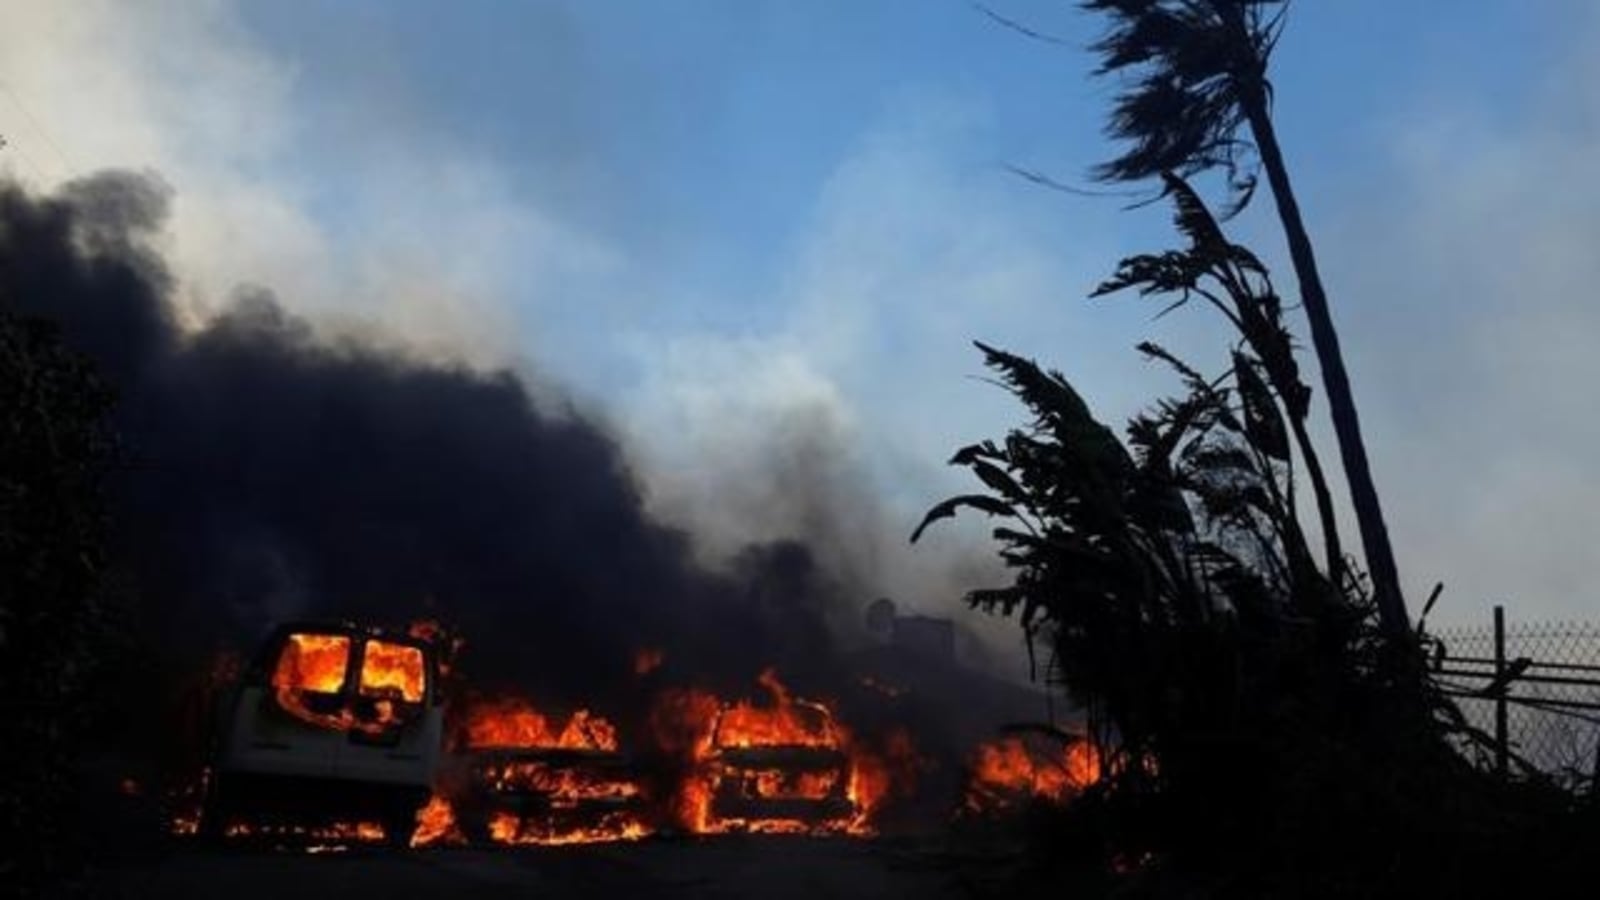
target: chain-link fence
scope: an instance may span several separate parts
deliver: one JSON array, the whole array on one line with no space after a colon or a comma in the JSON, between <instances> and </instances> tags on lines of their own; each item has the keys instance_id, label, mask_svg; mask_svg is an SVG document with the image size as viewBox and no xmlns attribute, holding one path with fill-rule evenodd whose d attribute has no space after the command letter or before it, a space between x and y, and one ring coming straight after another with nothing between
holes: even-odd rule
<instances>
[{"instance_id":1,"label":"chain-link fence","mask_svg":"<svg viewBox=\"0 0 1600 900\"><path fill-rule=\"evenodd\" d=\"M1600 623L1505 623L1486 627L1443 629L1433 635L1443 643L1443 653L1435 662L1442 682L1449 687L1467 721L1504 747L1503 765L1532 767L1573 788L1593 783L1600 749Z\"/></svg>"}]
</instances>

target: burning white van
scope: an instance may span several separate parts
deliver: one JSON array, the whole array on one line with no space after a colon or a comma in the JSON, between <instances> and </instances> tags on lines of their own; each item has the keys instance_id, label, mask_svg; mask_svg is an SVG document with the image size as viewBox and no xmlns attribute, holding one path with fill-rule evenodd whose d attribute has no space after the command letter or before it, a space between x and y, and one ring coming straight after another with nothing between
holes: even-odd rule
<instances>
[{"instance_id":1,"label":"burning white van","mask_svg":"<svg viewBox=\"0 0 1600 900\"><path fill-rule=\"evenodd\" d=\"M439 762L444 731L444 711L433 647L424 640L349 624L301 623L278 627L218 706L210 768L201 815L201 833L212 835L276 827L311 828L376 822L388 842L403 845L410 841L417 811L427 801Z\"/></svg>"}]
</instances>

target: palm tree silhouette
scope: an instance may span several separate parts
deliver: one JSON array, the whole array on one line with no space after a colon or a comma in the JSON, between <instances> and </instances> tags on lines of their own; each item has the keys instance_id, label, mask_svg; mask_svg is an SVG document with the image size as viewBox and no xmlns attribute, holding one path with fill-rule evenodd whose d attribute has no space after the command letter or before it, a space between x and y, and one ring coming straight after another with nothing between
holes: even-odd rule
<instances>
[{"instance_id":1,"label":"palm tree silhouette","mask_svg":"<svg viewBox=\"0 0 1600 900\"><path fill-rule=\"evenodd\" d=\"M1272 89L1266 66L1283 26L1288 0L1079 0L1083 9L1108 15L1112 27L1091 48L1102 57L1098 73L1131 76L1130 84L1116 97L1107 129L1110 135L1131 144L1121 156L1096 168L1096 177L1108 181L1138 181L1170 173L1186 176L1209 170L1224 169L1235 194L1232 212L1248 203L1256 184L1255 165L1266 172L1296 271L1354 509L1379 613L1385 628L1393 635L1409 634L1409 624L1394 557L1361 434L1359 420L1315 255L1296 200L1271 117Z\"/></svg>"}]
</instances>

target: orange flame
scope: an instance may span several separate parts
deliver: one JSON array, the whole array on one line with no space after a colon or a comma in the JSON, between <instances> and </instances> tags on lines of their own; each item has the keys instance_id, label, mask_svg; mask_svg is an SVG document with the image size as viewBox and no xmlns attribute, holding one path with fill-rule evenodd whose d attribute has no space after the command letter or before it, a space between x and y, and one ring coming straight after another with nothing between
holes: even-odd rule
<instances>
[{"instance_id":1,"label":"orange flame","mask_svg":"<svg viewBox=\"0 0 1600 900\"><path fill-rule=\"evenodd\" d=\"M634 817L616 814L602 818L594 828L557 831L550 831L530 826L528 821L512 813L501 812L494 815L489 824L490 839L498 844L556 846L574 844L640 840L652 832L645 823Z\"/></svg>"},{"instance_id":2,"label":"orange flame","mask_svg":"<svg viewBox=\"0 0 1600 900\"><path fill-rule=\"evenodd\" d=\"M441 796L434 795L417 814L417 827L412 836L411 847L418 847L445 844L462 844L466 841L457 824L453 806Z\"/></svg>"},{"instance_id":3,"label":"orange flame","mask_svg":"<svg viewBox=\"0 0 1600 900\"><path fill-rule=\"evenodd\" d=\"M385 829L380 823L368 821L351 821L317 825L259 825L235 822L224 828L224 836L231 839L247 838L252 840L287 841L290 845L311 853L338 851L355 844L370 844L384 841Z\"/></svg>"},{"instance_id":4,"label":"orange flame","mask_svg":"<svg viewBox=\"0 0 1600 900\"><path fill-rule=\"evenodd\" d=\"M818 747L838 747L842 739L829 707L814 701L794 699L772 670L768 669L759 674L758 683L770 693L772 705L767 707L756 706L745 699L724 707L717 725L716 743L720 747L749 747L786 745Z\"/></svg>"},{"instance_id":5,"label":"orange flame","mask_svg":"<svg viewBox=\"0 0 1600 900\"><path fill-rule=\"evenodd\" d=\"M477 777L491 792L530 794L544 798L542 805L549 815L524 816L508 811L494 811L488 819L488 836L493 843L552 845L638 839L651 832L635 800L643 800L643 790L636 781L576 765L512 756L505 759L490 757L478 768ZM467 751L524 750L571 750L613 755L619 749L616 729L608 720L580 708L558 729L526 699L511 697L477 702L467 711L460 740ZM436 794L418 816L419 827L413 847L461 841L456 811L450 799ZM586 808L602 809L593 815L567 817Z\"/></svg>"},{"instance_id":6,"label":"orange flame","mask_svg":"<svg viewBox=\"0 0 1600 900\"><path fill-rule=\"evenodd\" d=\"M271 684L280 708L310 724L337 730L355 729L378 734L403 721L401 705L413 707L424 699L426 680L426 660L420 647L371 639L364 641L361 669L356 679L360 696L376 699L369 712L358 717L346 702L334 705L315 701L315 696L334 697L343 693L353 640L345 634L296 633L289 635L272 672Z\"/></svg>"},{"instance_id":7,"label":"orange flame","mask_svg":"<svg viewBox=\"0 0 1600 900\"><path fill-rule=\"evenodd\" d=\"M368 639L365 645L359 683L360 693L369 696L391 697L409 703L421 703L424 697L426 661L420 647Z\"/></svg>"},{"instance_id":8,"label":"orange flame","mask_svg":"<svg viewBox=\"0 0 1600 900\"><path fill-rule=\"evenodd\" d=\"M649 721L656 748L681 765L661 791L668 810L650 804L657 785L628 769L614 724L584 708L555 718L520 696L476 700L455 715L449 744L467 766L443 773L434 795L417 814L412 847L462 844L486 834L493 843L548 845L642 839L668 816L690 833L759 832L872 835L886 798L911 795L920 770L928 767L904 729L866 739L840 722L835 701L795 696L770 668L758 676L759 698L726 698L700 689L668 689L658 694ZM463 645L435 622L423 620L409 626L410 638L431 642L426 649L398 638L316 632L290 634L270 676L271 688L284 711L316 724L345 730L389 727L442 691L428 679L446 669L442 651ZM1098 760L1086 746L1073 745L1056 764L1034 759L1020 741L1006 739L979 748L966 801L974 810L1017 792L1058 799L1098 778ZM336 850L351 842L382 839L382 827L354 821L325 828L270 829L233 823L228 834L285 835L320 843L310 849ZM655 673L666 660L660 648L643 648L632 660L637 675ZM859 684L894 698L905 690L864 677ZM176 831L193 832L196 818L185 814L173 823Z\"/></svg>"},{"instance_id":9,"label":"orange flame","mask_svg":"<svg viewBox=\"0 0 1600 900\"><path fill-rule=\"evenodd\" d=\"M724 701L702 690L673 690L659 697L650 719L661 748L686 760L688 772L679 786L673 809L681 825L695 834L735 831L872 834L872 817L894 781L888 761L866 749L835 717L832 704L794 697L770 668L757 679L769 696L766 705L747 700Z\"/></svg>"},{"instance_id":10,"label":"orange flame","mask_svg":"<svg viewBox=\"0 0 1600 900\"><path fill-rule=\"evenodd\" d=\"M1015 806L1030 799L1038 799L1057 803L1064 802L1101 779L1101 766L1098 754L1089 742L1080 740L1070 743L1055 756L1048 756L1035 750L1018 737L1007 737L980 745L974 760L971 779L966 794L965 807L972 812L994 812Z\"/></svg>"},{"instance_id":11,"label":"orange flame","mask_svg":"<svg viewBox=\"0 0 1600 900\"><path fill-rule=\"evenodd\" d=\"M292 715L314 725L340 730L348 729L353 721L345 709L335 713L317 711L310 706L308 695L337 695L342 691L349 659L351 640L348 636L327 634L291 634L281 652L271 676L271 684L280 707Z\"/></svg>"},{"instance_id":12,"label":"orange flame","mask_svg":"<svg viewBox=\"0 0 1600 900\"><path fill-rule=\"evenodd\" d=\"M618 748L615 727L608 721L583 709L577 710L559 731L553 729L548 719L524 699L514 697L476 703L467 713L465 743L469 749L503 748L556 748L614 751Z\"/></svg>"},{"instance_id":13,"label":"orange flame","mask_svg":"<svg viewBox=\"0 0 1600 900\"><path fill-rule=\"evenodd\" d=\"M279 691L300 691L329 694L339 693L344 682L351 642L349 636L326 634L292 634L279 657L272 678L273 687Z\"/></svg>"},{"instance_id":14,"label":"orange flame","mask_svg":"<svg viewBox=\"0 0 1600 900\"><path fill-rule=\"evenodd\" d=\"M450 675L454 667L455 661L466 644L465 639L435 619L426 618L414 621L408 625L406 632L409 637L427 642L434 650L435 664L439 674L442 678Z\"/></svg>"}]
</instances>

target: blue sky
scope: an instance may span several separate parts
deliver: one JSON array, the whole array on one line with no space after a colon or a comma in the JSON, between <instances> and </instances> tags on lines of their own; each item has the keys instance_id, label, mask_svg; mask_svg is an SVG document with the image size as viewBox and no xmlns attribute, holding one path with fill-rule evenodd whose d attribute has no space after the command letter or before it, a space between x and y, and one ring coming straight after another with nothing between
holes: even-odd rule
<instances>
[{"instance_id":1,"label":"blue sky","mask_svg":"<svg viewBox=\"0 0 1600 900\"><path fill-rule=\"evenodd\" d=\"M897 108L921 98L953 98L982 109L983 121L958 162L980 170L1013 160L1075 178L1108 151L1097 132L1110 85L1087 80L1092 58L1080 49L1098 30L1096 21L1062 1L996 3L991 8L1067 40L1069 47L1027 41L960 0L909 3L760 0L508 4L478 1L452 4L364 2L253 4L241 9L245 24L271 53L298 66L294 100L319 123L292 162L329 171L328 202L318 213L337 221L338 168L359 165L366 101L376 90L416 128L416 140L462 142L498 159L521 196L552 205L564 217L621 238L645 252L651 266L680 278L757 289L775 278L824 180ZM1375 152L1382 128L1431 91L1477 97L1491 118L1515 104L1561 41L1561 16L1531 17L1518 4L1483 0L1455 3L1444 17L1435 3L1348 2L1299 4L1277 63L1282 125L1308 188L1340 178Z\"/></svg>"},{"instance_id":2,"label":"blue sky","mask_svg":"<svg viewBox=\"0 0 1600 900\"><path fill-rule=\"evenodd\" d=\"M1004 173L1005 162L1035 167L1074 182L1110 149L1097 131L1112 85L1086 78L1093 61L1082 49L1099 25L1067 2L1006 2L991 8L1065 40L1067 47L1028 41L960 0L910 3L731 0L684 3L458 3L449 7L413 1L245 4L240 19L265 52L295 67L291 104L306 117L296 142L273 163L311 177L310 212L335 235L366 227L358 189L377 140L405 139L448 159L464 151L493 160L509 196L625 251L631 269L688 302L651 302L626 314L655 328L747 330L778 327L785 310L777 292L815 223L818 199L829 179L886 129L939 128L926 118L951 117L936 153L953 176L1003 199L1049 239L1071 244L1086 232L1121 249L1165 240L1163 213L1123 214L1116 203L1075 200L1043 192ZM1481 0L1454 4L1446 17L1434 3L1299 3L1277 62L1281 126L1313 218L1328 213L1351 183L1380 181L1389 134L1436 97L1470 105L1491 126L1509 119L1563 44L1563 16L1529 17L1519 4ZM541 330L570 317L586 337L617 324L522 297ZM629 377L626 361L611 359L590 377L617 382Z\"/></svg>"},{"instance_id":3,"label":"blue sky","mask_svg":"<svg viewBox=\"0 0 1600 900\"><path fill-rule=\"evenodd\" d=\"M173 252L198 317L240 283L263 283L331 329L355 329L485 365L512 364L613 423L661 514L693 526L710 547L797 530L836 533L838 561L946 609L987 558L969 531L912 554L903 539L922 507L963 483L940 465L953 446L1014 424L1017 411L975 376L974 336L1038 356L1067 372L1108 420L1118 421L1171 384L1135 358L1131 345L1151 336L1204 363L1219 358L1222 334L1197 311L1150 322L1151 308L1082 299L1119 256L1168 243L1166 212L1046 192L1004 172L1011 162L1074 181L1112 152L1099 127L1114 85L1088 79L1096 22L1065 1L992 0L993 10L1064 39L1064 46L1026 40L962 1L688 0L681 2L158 2L142 8L86 2L6 6L0 19L0 77L21 102L0 95L0 127L21 155L0 165L44 183L107 164L157 169L176 189ZM1600 151L1600 16L1584 1L1300 0L1275 60L1279 127L1320 250L1411 593L1445 579L1447 617L1480 620L1491 599L1513 599L1530 619L1588 615L1585 536L1600 530L1600 493L1590 467L1600 435L1579 415L1598 316L1580 297L1599 277L1600 188L1589 161ZM839 521L797 494L796 482L881 500L863 520ZM1284 257L1268 204L1260 202L1234 226L1271 261ZM756 460L790 459L810 481L774 478Z\"/></svg>"}]
</instances>

